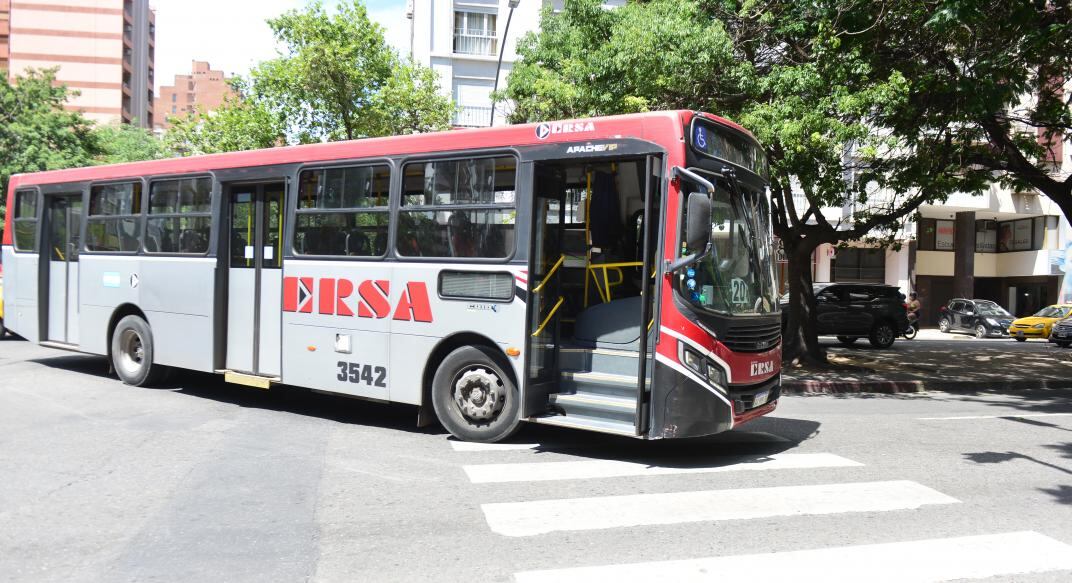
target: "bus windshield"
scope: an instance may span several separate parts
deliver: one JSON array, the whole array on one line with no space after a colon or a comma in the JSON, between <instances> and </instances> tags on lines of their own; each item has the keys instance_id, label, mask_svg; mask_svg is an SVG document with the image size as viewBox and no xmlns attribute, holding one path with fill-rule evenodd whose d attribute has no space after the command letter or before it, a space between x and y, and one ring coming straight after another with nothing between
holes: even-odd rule
<instances>
[{"instance_id":1,"label":"bus windshield","mask_svg":"<svg viewBox=\"0 0 1072 583\"><path fill-rule=\"evenodd\" d=\"M736 194L724 186L720 180L712 197L712 253L698 263L684 268L679 275L679 291L684 299L698 309L728 315L749 315L774 313L779 309L776 293L769 206L765 196L757 191L741 190Z\"/></svg>"}]
</instances>

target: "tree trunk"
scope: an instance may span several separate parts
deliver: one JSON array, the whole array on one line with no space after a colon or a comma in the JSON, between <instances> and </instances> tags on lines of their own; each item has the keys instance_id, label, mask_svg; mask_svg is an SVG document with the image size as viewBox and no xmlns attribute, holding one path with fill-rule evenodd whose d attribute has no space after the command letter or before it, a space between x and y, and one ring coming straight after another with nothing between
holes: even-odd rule
<instances>
[{"instance_id":1,"label":"tree trunk","mask_svg":"<svg viewBox=\"0 0 1072 583\"><path fill-rule=\"evenodd\" d=\"M816 323L813 316L815 302L811 269L811 258L817 245L797 239L795 244L790 244L789 240L783 240L788 261L789 297L787 325L783 337L783 362L788 363L803 362L813 364L827 364L826 354L819 344Z\"/></svg>"}]
</instances>

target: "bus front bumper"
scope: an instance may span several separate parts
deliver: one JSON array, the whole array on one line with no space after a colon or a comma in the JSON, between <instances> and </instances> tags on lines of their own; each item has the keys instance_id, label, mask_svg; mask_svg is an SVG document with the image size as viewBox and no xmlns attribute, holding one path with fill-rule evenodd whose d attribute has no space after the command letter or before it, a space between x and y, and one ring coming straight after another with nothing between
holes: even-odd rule
<instances>
[{"instance_id":1,"label":"bus front bumper","mask_svg":"<svg viewBox=\"0 0 1072 583\"><path fill-rule=\"evenodd\" d=\"M730 430L736 426L771 412L776 408L780 392L780 374L758 385L742 386L731 386L728 395L656 360L651 393L652 424L647 436L652 439L664 439L697 437L715 434Z\"/></svg>"}]
</instances>

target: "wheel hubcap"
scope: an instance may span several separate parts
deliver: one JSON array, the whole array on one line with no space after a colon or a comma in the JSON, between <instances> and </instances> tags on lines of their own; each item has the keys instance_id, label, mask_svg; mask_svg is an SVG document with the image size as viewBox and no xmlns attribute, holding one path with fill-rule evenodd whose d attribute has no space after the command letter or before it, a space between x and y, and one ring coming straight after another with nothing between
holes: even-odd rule
<instances>
[{"instance_id":1,"label":"wheel hubcap","mask_svg":"<svg viewBox=\"0 0 1072 583\"><path fill-rule=\"evenodd\" d=\"M887 327L883 327L879 329L879 339L881 344L885 344L890 342L893 338L893 334L892 329Z\"/></svg>"},{"instance_id":2,"label":"wheel hubcap","mask_svg":"<svg viewBox=\"0 0 1072 583\"><path fill-rule=\"evenodd\" d=\"M143 340L139 334L133 329L127 329L122 332L120 338L120 352L119 365L129 374L137 374L144 364L145 358L145 352Z\"/></svg>"},{"instance_id":3,"label":"wheel hubcap","mask_svg":"<svg viewBox=\"0 0 1072 583\"><path fill-rule=\"evenodd\" d=\"M505 404L506 398L503 382L496 373L483 366L474 366L464 370L457 376L453 386L453 400L464 417L471 421L478 422L488 422L494 420L502 410Z\"/></svg>"}]
</instances>

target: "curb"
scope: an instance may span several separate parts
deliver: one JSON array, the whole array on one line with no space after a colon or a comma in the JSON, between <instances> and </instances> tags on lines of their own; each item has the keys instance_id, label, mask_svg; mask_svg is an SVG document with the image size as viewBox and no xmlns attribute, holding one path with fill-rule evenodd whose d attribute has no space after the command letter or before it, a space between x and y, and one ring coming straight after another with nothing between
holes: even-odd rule
<instances>
[{"instance_id":1,"label":"curb","mask_svg":"<svg viewBox=\"0 0 1072 583\"><path fill-rule=\"evenodd\" d=\"M1072 389L1072 380L1041 380L1027 381L1017 380L995 381L945 381L941 380L889 381L862 382L856 381L843 381L792 380L783 382L781 392L786 395L823 394L897 394L920 393L935 391L954 393L975 393L1001 391L1022 391L1044 389L1058 390L1063 389Z\"/></svg>"}]
</instances>

